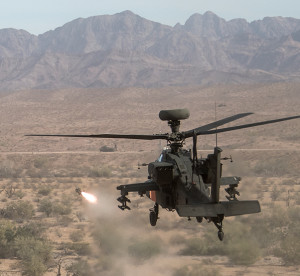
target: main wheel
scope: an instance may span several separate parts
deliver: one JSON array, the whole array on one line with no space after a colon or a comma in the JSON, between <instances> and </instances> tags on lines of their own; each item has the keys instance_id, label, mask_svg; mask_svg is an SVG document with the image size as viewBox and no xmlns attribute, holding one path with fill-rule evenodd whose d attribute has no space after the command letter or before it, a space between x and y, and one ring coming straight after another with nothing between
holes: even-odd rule
<instances>
[{"instance_id":1,"label":"main wheel","mask_svg":"<svg viewBox=\"0 0 300 276\"><path fill-rule=\"evenodd\" d=\"M157 215L155 211L150 211L149 218L150 218L150 222L151 226L156 226L157 220Z\"/></svg>"},{"instance_id":2,"label":"main wheel","mask_svg":"<svg viewBox=\"0 0 300 276\"><path fill-rule=\"evenodd\" d=\"M224 232L222 231L218 231L218 237L220 241L222 241L224 237Z\"/></svg>"}]
</instances>

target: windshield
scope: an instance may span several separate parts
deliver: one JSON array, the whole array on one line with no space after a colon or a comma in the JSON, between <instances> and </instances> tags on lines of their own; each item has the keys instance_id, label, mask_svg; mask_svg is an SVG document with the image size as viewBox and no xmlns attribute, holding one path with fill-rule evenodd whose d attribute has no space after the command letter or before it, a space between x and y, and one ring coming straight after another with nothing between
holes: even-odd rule
<instances>
[{"instance_id":1,"label":"windshield","mask_svg":"<svg viewBox=\"0 0 300 276\"><path fill-rule=\"evenodd\" d=\"M163 158L163 154L162 152L157 160L158 162L162 162Z\"/></svg>"}]
</instances>

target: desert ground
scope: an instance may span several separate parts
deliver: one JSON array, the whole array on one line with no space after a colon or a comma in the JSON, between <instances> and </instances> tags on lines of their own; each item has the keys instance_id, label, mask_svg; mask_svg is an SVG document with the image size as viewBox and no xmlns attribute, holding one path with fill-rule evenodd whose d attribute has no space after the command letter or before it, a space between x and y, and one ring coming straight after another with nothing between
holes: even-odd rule
<instances>
[{"instance_id":1,"label":"desert ground","mask_svg":"<svg viewBox=\"0 0 300 276\"><path fill-rule=\"evenodd\" d=\"M234 162L223 161L223 176L237 175L242 177L239 189L242 199L259 199L263 211L258 214L226 219L224 223L224 242L218 240L215 226L205 221L201 224L178 217L177 213L162 210L156 228L149 225L149 210L154 204L147 198L141 198L135 194L130 195L132 210L122 212L118 207L116 185L139 182L147 180L147 168L137 165L155 160L165 145L164 141L139 141L108 139L29 137L25 134L98 134L102 133L149 134L170 132L168 125L157 117L161 109L189 108L190 118L181 122L181 130L188 130L237 113L250 112L254 114L225 126L230 126L290 116L299 115L300 99L300 83L279 83L236 85L220 85L197 87L98 89L68 89L56 91L35 90L0 93L0 248L0 275L129 275L162 275L166 276L219 275L300 275L300 239L299 235L300 193L300 119L225 133L218 134L218 146L223 149L222 156L232 156ZM198 137L198 155L203 157L212 152L216 142L214 134ZM98 196L98 204L91 204L74 192L77 187ZM102 152L98 149L104 146L114 148L114 152ZM191 148L192 141L187 139L185 147ZM225 201L225 195L222 191L221 197Z\"/></svg>"}]
</instances>

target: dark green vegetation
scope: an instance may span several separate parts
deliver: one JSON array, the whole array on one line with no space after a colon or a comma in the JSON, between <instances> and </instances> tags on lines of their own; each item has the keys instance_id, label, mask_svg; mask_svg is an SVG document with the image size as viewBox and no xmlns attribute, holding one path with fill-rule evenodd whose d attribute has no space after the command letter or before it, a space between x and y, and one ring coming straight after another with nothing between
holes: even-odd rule
<instances>
[{"instance_id":1,"label":"dark green vegetation","mask_svg":"<svg viewBox=\"0 0 300 276\"><path fill-rule=\"evenodd\" d=\"M44 237L42 233L46 230L41 225L32 222L21 225L17 225L8 220L0 219L0 258L18 258L21 262L21 268L24 274L36 276L44 274L50 266L52 259L52 243Z\"/></svg>"},{"instance_id":2,"label":"dark green vegetation","mask_svg":"<svg viewBox=\"0 0 300 276\"><path fill-rule=\"evenodd\" d=\"M184 267L178 269L174 272L173 276L219 276L221 275L219 271L215 268L213 268L203 265L190 265L186 266L182 266Z\"/></svg>"},{"instance_id":3,"label":"dark green vegetation","mask_svg":"<svg viewBox=\"0 0 300 276\"><path fill-rule=\"evenodd\" d=\"M17 200L19 201L15 201L8 203L6 207L1 210L1 215L3 218L7 218L12 220L16 220L20 222L30 219L34 216L35 211L33 206L29 201Z\"/></svg>"},{"instance_id":4,"label":"dark green vegetation","mask_svg":"<svg viewBox=\"0 0 300 276\"><path fill-rule=\"evenodd\" d=\"M300 238L299 234L300 224L300 206L295 206L288 208L275 205L271 205L272 208L260 215L236 219L226 223L224 226L227 231L226 236L223 243L218 242L209 228L201 238L195 238L187 239L183 242L184 246L179 253L183 255L209 256L222 255L229 257L231 263L241 265L251 265L261 258L267 256L273 255L282 258L286 265L300 265L300 260L299 256L300 248Z\"/></svg>"},{"instance_id":5,"label":"dark green vegetation","mask_svg":"<svg viewBox=\"0 0 300 276\"><path fill-rule=\"evenodd\" d=\"M110 147L105 145L99 148L100 152L112 152L116 151L117 147L115 144L115 147Z\"/></svg>"},{"instance_id":6,"label":"dark green vegetation","mask_svg":"<svg viewBox=\"0 0 300 276\"><path fill-rule=\"evenodd\" d=\"M237 266L250 266L268 256L279 257L284 265L299 265L300 240L299 233L300 225L299 186L297 180L292 178L283 179L275 185L270 185L275 179L259 178L253 196L257 193L265 203L261 214L231 219L223 224L226 231L224 241L220 242L216 237L213 225L203 225L172 217L167 219L165 212L158 222L157 230L148 226L148 219L144 212L148 205L138 197L134 197L133 203L134 209L131 213L120 214L116 207L111 215L102 217L100 208L87 215L94 220L86 221L88 205L74 194L74 187L79 184L89 189L94 189L98 182L97 177L81 179L66 178L2 178L1 209L0 240L0 255L2 259L12 259L16 257L19 261L14 268L28 275L42 275L47 271L54 274L60 269L73 275L114 275L122 271L124 264L117 260L126 260L126 270L131 271L171 255L178 256L190 256L190 261L195 257L199 258L198 264L177 265L173 268L168 267L166 275L222 275L222 269L218 266L211 267L216 256L225 257L225 263ZM112 180L116 182L121 181L122 176L118 178L101 178L104 186L97 189L111 193L115 188L109 185ZM252 177L244 179L244 194L252 181ZM17 196L20 192L24 193L22 200ZM289 206L287 206L287 196L289 196ZM99 219L93 212L99 213ZM164 239L164 235L172 237ZM134 170L127 166L128 171ZM67 230L67 236L63 234Z\"/></svg>"}]
</instances>

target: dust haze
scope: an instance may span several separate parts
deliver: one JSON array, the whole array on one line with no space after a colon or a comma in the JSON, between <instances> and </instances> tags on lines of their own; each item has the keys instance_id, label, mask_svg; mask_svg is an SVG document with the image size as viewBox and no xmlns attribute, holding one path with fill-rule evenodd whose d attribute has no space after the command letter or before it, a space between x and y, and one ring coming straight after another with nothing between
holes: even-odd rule
<instances>
[{"instance_id":1,"label":"dust haze","mask_svg":"<svg viewBox=\"0 0 300 276\"><path fill-rule=\"evenodd\" d=\"M187 130L240 112L254 112L254 114L238 121L235 125L299 114L300 99L298 83L271 83L265 84L165 88L161 89L128 88L120 89L68 89L56 91L35 90L0 94L1 127L0 132L0 208L1 212L0 243L6 251L0 250L0 273L18 275L58 275L59 269L63 275L165 275L169 276L188 275L300 275L299 221L300 197L299 166L299 135L300 121L296 120L218 135L218 146L223 149L222 156L232 156L234 162L223 161L223 176L235 175L243 177L239 189L242 199L259 199L263 213L224 220L224 243L219 242L215 227L205 221L201 224L178 217L176 213L161 210L157 226L152 228L149 223L149 209L154 205L148 198L141 198L136 194L129 195L131 211L122 211L117 207L118 185L141 182L147 180L147 167L137 165L150 162L158 157L160 148L165 146L164 142L64 138L28 137L23 135L34 133L59 134L91 134L104 133L145 134L164 133L169 131L167 124L159 120L158 114L161 109L188 108L191 114L189 119L181 122L181 130ZM32 240L28 233L33 231L30 225L35 225L36 239L49 249L47 258L42 259L39 245L34 243L35 253L25 258L20 249ZM198 138L198 156L205 156L212 151L215 144L215 135ZM98 204L90 204L74 191L77 187L98 197ZM102 146L113 148L114 152L99 152ZM28 212L20 214L16 211L20 206ZM191 147L192 141L187 140L185 147ZM26 235L20 229L31 229ZM13 233L9 240L6 233Z\"/></svg>"}]
</instances>

